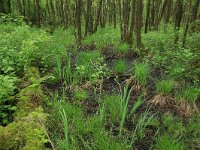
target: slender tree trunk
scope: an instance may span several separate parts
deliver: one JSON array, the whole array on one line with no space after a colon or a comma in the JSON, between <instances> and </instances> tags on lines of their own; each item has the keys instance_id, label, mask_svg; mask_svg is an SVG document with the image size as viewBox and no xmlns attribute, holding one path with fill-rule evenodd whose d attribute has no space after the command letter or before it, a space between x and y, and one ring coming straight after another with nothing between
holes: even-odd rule
<instances>
[{"instance_id":1,"label":"slender tree trunk","mask_svg":"<svg viewBox=\"0 0 200 150\"><path fill-rule=\"evenodd\" d=\"M40 4L40 0L36 0L36 4L37 16L37 24L39 28L41 25L41 13Z\"/></svg>"},{"instance_id":2,"label":"slender tree trunk","mask_svg":"<svg viewBox=\"0 0 200 150\"><path fill-rule=\"evenodd\" d=\"M5 5L3 0L0 0L0 13L5 13L6 12L5 9Z\"/></svg>"},{"instance_id":3,"label":"slender tree trunk","mask_svg":"<svg viewBox=\"0 0 200 150\"><path fill-rule=\"evenodd\" d=\"M98 27L101 15L102 9L103 0L99 0L99 5L97 11L96 22L95 23L94 32L96 32Z\"/></svg>"},{"instance_id":4,"label":"slender tree trunk","mask_svg":"<svg viewBox=\"0 0 200 150\"><path fill-rule=\"evenodd\" d=\"M176 6L175 21L175 43L176 45L179 39L179 31L181 24L183 7L183 0L177 0Z\"/></svg>"},{"instance_id":5,"label":"slender tree trunk","mask_svg":"<svg viewBox=\"0 0 200 150\"><path fill-rule=\"evenodd\" d=\"M151 16L151 27L154 27L155 23L155 0L153 0L152 3Z\"/></svg>"},{"instance_id":6,"label":"slender tree trunk","mask_svg":"<svg viewBox=\"0 0 200 150\"><path fill-rule=\"evenodd\" d=\"M86 37L91 30L90 28L91 24L90 26L91 22L91 14L92 0L87 0L87 10L86 19L85 23L86 21L85 26L85 35Z\"/></svg>"},{"instance_id":7,"label":"slender tree trunk","mask_svg":"<svg viewBox=\"0 0 200 150\"><path fill-rule=\"evenodd\" d=\"M121 9L122 5L121 4L121 0L118 0L119 12L119 17L120 27L121 39L122 42L123 38L123 32L122 19L122 13Z\"/></svg>"},{"instance_id":8,"label":"slender tree trunk","mask_svg":"<svg viewBox=\"0 0 200 150\"><path fill-rule=\"evenodd\" d=\"M136 28L137 42L137 48L139 48L139 50L142 46L141 34L142 26L142 21L143 7L143 1L141 0L137 0L136 5Z\"/></svg>"},{"instance_id":9,"label":"slender tree trunk","mask_svg":"<svg viewBox=\"0 0 200 150\"><path fill-rule=\"evenodd\" d=\"M191 2L192 4L191 0L189 3L188 10L188 15L186 23L186 26L184 31L183 40L183 44L182 42L183 46L184 47L185 47L186 39L189 27L190 17L191 12L190 14L191 10Z\"/></svg>"},{"instance_id":10,"label":"slender tree trunk","mask_svg":"<svg viewBox=\"0 0 200 150\"><path fill-rule=\"evenodd\" d=\"M23 15L22 5L21 0L17 0L18 10L20 15Z\"/></svg>"},{"instance_id":11,"label":"slender tree trunk","mask_svg":"<svg viewBox=\"0 0 200 150\"><path fill-rule=\"evenodd\" d=\"M123 40L124 42L128 42L129 34L128 35L129 31L129 25L130 11L130 1L128 0L123 0Z\"/></svg>"},{"instance_id":12,"label":"slender tree trunk","mask_svg":"<svg viewBox=\"0 0 200 150\"><path fill-rule=\"evenodd\" d=\"M136 17L135 13L136 9L135 11L136 7L135 6L136 0L132 0L132 4L131 9L132 7L131 16L131 22L129 36L129 43L132 47L133 41L133 37L135 22L135 15Z\"/></svg>"},{"instance_id":13,"label":"slender tree trunk","mask_svg":"<svg viewBox=\"0 0 200 150\"><path fill-rule=\"evenodd\" d=\"M53 0L50 0L49 4L50 3L51 16L52 28L51 27L52 33L54 31L56 24L55 11L55 6L54 8Z\"/></svg>"},{"instance_id":14,"label":"slender tree trunk","mask_svg":"<svg viewBox=\"0 0 200 150\"><path fill-rule=\"evenodd\" d=\"M82 36L81 29L81 12L82 0L76 0L76 19L77 33L77 39L78 45L81 45Z\"/></svg>"},{"instance_id":15,"label":"slender tree trunk","mask_svg":"<svg viewBox=\"0 0 200 150\"><path fill-rule=\"evenodd\" d=\"M113 21L114 27L115 29L117 25L116 14L117 16L116 11L116 0L113 0Z\"/></svg>"},{"instance_id":16,"label":"slender tree trunk","mask_svg":"<svg viewBox=\"0 0 200 150\"><path fill-rule=\"evenodd\" d=\"M148 28L150 16L150 0L148 0L147 7L146 21L145 24L145 33L149 32L148 31Z\"/></svg>"},{"instance_id":17,"label":"slender tree trunk","mask_svg":"<svg viewBox=\"0 0 200 150\"><path fill-rule=\"evenodd\" d=\"M11 13L11 0L7 0L7 13Z\"/></svg>"},{"instance_id":18,"label":"slender tree trunk","mask_svg":"<svg viewBox=\"0 0 200 150\"><path fill-rule=\"evenodd\" d=\"M162 7L161 14L159 20L159 25L163 17L167 7L167 4L169 0L165 0Z\"/></svg>"},{"instance_id":19,"label":"slender tree trunk","mask_svg":"<svg viewBox=\"0 0 200 150\"><path fill-rule=\"evenodd\" d=\"M193 4L192 10L191 23L191 32L194 32L195 30L195 26L196 28L195 23L195 22L197 18L198 12L200 1L200 0L196 0L194 6Z\"/></svg>"}]
</instances>

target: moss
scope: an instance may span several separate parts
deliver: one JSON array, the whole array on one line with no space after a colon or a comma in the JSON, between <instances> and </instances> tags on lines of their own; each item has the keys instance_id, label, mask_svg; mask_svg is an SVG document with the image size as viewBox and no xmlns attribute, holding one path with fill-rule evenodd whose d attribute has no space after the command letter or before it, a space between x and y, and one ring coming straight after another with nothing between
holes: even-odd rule
<instances>
[{"instance_id":1,"label":"moss","mask_svg":"<svg viewBox=\"0 0 200 150\"><path fill-rule=\"evenodd\" d=\"M17 127L15 123L12 123L7 126L5 127L0 126L0 149L4 150L3 149L4 149L7 150L5 149L9 149L13 148L18 138L17 132L17 128L15 127Z\"/></svg>"},{"instance_id":2,"label":"moss","mask_svg":"<svg viewBox=\"0 0 200 150\"><path fill-rule=\"evenodd\" d=\"M34 88L37 92L38 90L36 89L42 90L40 83L36 84L32 83L26 87L18 94L18 98L17 111L15 115L15 119L12 123L5 127L0 127L0 149L13 149L34 150L40 150L45 149L44 144L48 142L46 138L45 124L46 122L47 114L44 113L42 108L38 103L37 104L38 100L44 101L45 96L42 91L42 93L33 94L30 89L30 88ZM35 77L39 75L37 71L33 71L32 77L36 73ZM34 70L33 67L32 70Z\"/></svg>"},{"instance_id":3,"label":"moss","mask_svg":"<svg viewBox=\"0 0 200 150\"><path fill-rule=\"evenodd\" d=\"M19 118L12 123L5 127L0 127L0 149L15 149L18 147L22 147L19 149L29 149L29 150L34 148L38 150L43 149L44 149L44 144L49 141L46 139L45 132L45 128L46 116L48 116L44 113L43 112L42 108L38 108L33 112L31 112L28 116L21 118Z\"/></svg>"}]
</instances>

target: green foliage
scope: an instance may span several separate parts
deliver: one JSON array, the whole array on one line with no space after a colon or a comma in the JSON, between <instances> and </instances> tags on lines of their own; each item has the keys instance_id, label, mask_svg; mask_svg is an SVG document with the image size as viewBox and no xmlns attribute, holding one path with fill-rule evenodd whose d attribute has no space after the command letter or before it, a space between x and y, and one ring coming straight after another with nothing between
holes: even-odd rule
<instances>
[{"instance_id":1,"label":"green foliage","mask_svg":"<svg viewBox=\"0 0 200 150\"><path fill-rule=\"evenodd\" d=\"M174 83L174 81L172 80L160 80L162 81L158 81L156 84L156 91L160 94L166 95L171 93L169 92L172 92L173 87Z\"/></svg>"},{"instance_id":2,"label":"green foliage","mask_svg":"<svg viewBox=\"0 0 200 150\"><path fill-rule=\"evenodd\" d=\"M136 63L134 66L134 71L135 77L138 83L144 86L145 84L146 86L148 75L150 74L150 70L149 65L145 63L146 64L140 63Z\"/></svg>"},{"instance_id":3,"label":"green foliage","mask_svg":"<svg viewBox=\"0 0 200 150\"><path fill-rule=\"evenodd\" d=\"M198 32L196 32L192 34L188 37L186 43L187 41L187 47L189 47L189 49L190 49L194 52L198 52L200 45L199 40L198 40L200 37L200 33Z\"/></svg>"},{"instance_id":4,"label":"green foliage","mask_svg":"<svg viewBox=\"0 0 200 150\"><path fill-rule=\"evenodd\" d=\"M15 94L15 90L17 89L16 84L18 80L16 77L7 76L0 75L0 121L0 125L6 125L10 122L12 117L11 118L12 113L16 110L16 106L14 105L13 104L13 98L9 96L11 96Z\"/></svg>"},{"instance_id":5,"label":"green foliage","mask_svg":"<svg viewBox=\"0 0 200 150\"><path fill-rule=\"evenodd\" d=\"M162 121L164 125L167 130L167 132L171 134L172 135L177 136L175 137L179 136L182 136L184 132L185 133L186 132L186 128L184 126L182 121L175 117L171 114L164 114L162 118Z\"/></svg>"},{"instance_id":6,"label":"green foliage","mask_svg":"<svg viewBox=\"0 0 200 150\"><path fill-rule=\"evenodd\" d=\"M126 117L127 119L128 113L128 106L132 90L131 88L129 91L128 87L124 87L123 91L121 87L120 86L120 91L119 95L120 101L120 127L119 131L121 136L122 131L125 121Z\"/></svg>"},{"instance_id":7,"label":"green foliage","mask_svg":"<svg viewBox=\"0 0 200 150\"><path fill-rule=\"evenodd\" d=\"M105 96L107 97L104 99L104 103L106 112L105 116L110 118L111 122L118 122L120 118L120 101L119 97L115 94L109 96Z\"/></svg>"},{"instance_id":8,"label":"green foliage","mask_svg":"<svg viewBox=\"0 0 200 150\"><path fill-rule=\"evenodd\" d=\"M111 150L124 150L129 149L126 147L128 147L125 142L121 143L123 142L117 142L116 139L115 141L113 137L108 135L105 131L99 131L98 134L95 134L96 143L95 143L97 148L100 150L106 150L104 149Z\"/></svg>"},{"instance_id":9,"label":"green foliage","mask_svg":"<svg viewBox=\"0 0 200 150\"><path fill-rule=\"evenodd\" d=\"M68 121L66 120L68 120L64 109L61 110L63 111L60 111L61 116L63 124L64 124L64 128L65 138L65 143L64 147L65 149L69 149L69 142L68 135L69 137L68 132L69 128L68 127Z\"/></svg>"},{"instance_id":10,"label":"green foliage","mask_svg":"<svg viewBox=\"0 0 200 150\"><path fill-rule=\"evenodd\" d=\"M14 26L9 24L7 25L0 25L0 27L5 26L7 26L3 28L6 30L1 30L0 33L0 54L1 52L0 58L1 62L0 64L0 68L1 72L10 74L13 73L23 71L23 69L25 69L29 66L35 64L43 66L44 68L48 66L48 65L52 63L50 55L52 55L52 54L46 51L41 51L40 46L43 43L47 42L51 39L50 38L44 31L40 31L32 29L29 27L25 25L19 26Z\"/></svg>"},{"instance_id":11,"label":"green foliage","mask_svg":"<svg viewBox=\"0 0 200 150\"><path fill-rule=\"evenodd\" d=\"M176 98L177 96L177 100L182 101L186 101L190 103L195 103L197 100L200 94L200 89L196 87L192 86L189 86L187 87L181 91L178 91L176 95L177 95Z\"/></svg>"},{"instance_id":12,"label":"green foliage","mask_svg":"<svg viewBox=\"0 0 200 150\"><path fill-rule=\"evenodd\" d=\"M167 50L175 48L173 47L175 46L171 43L174 43L174 37L173 28L171 25L165 32L163 31L155 32L151 31L153 32L147 32L149 33L145 34L142 35L143 43L145 46L145 48L153 52L158 52L156 51L163 52Z\"/></svg>"},{"instance_id":13,"label":"green foliage","mask_svg":"<svg viewBox=\"0 0 200 150\"><path fill-rule=\"evenodd\" d=\"M115 48L118 53L122 54L122 55L127 53L129 49L129 45L126 43L121 43L117 44Z\"/></svg>"},{"instance_id":14,"label":"green foliage","mask_svg":"<svg viewBox=\"0 0 200 150\"><path fill-rule=\"evenodd\" d=\"M189 122L188 125L187 129L187 133L186 137L187 136L193 137L190 139L189 140L196 145L198 145L200 140L200 127L199 129L200 123L200 115L198 114L196 114L190 118L188 122Z\"/></svg>"},{"instance_id":15,"label":"green foliage","mask_svg":"<svg viewBox=\"0 0 200 150\"><path fill-rule=\"evenodd\" d=\"M168 136L170 135L164 134L166 135L161 135L157 137L156 141L155 150L186 150L187 148L186 144L185 144L177 139L173 137Z\"/></svg>"},{"instance_id":16,"label":"green foliage","mask_svg":"<svg viewBox=\"0 0 200 150\"><path fill-rule=\"evenodd\" d=\"M145 137L145 133L146 127L150 125L154 125L158 124L156 118L155 119L155 114L153 114L150 112L150 108L145 108L147 109L143 112L145 113L143 113L136 118L133 118L133 121L135 125L135 129L134 129L132 134L132 138L131 142L134 143L136 141L141 139Z\"/></svg>"},{"instance_id":17,"label":"green foliage","mask_svg":"<svg viewBox=\"0 0 200 150\"><path fill-rule=\"evenodd\" d=\"M115 64L114 68L115 72L119 74L123 74L126 70L126 64L124 60L118 60Z\"/></svg>"},{"instance_id":18,"label":"green foliage","mask_svg":"<svg viewBox=\"0 0 200 150\"><path fill-rule=\"evenodd\" d=\"M19 116L18 115L17 120L11 123L7 126L5 127L1 127L0 125L0 135L1 133L0 140L0 149L22 149L26 150L33 149L43 149L46 147L44 146L47 142L48 144L48 140L46 139L45 128L46 114L44 114L44 113L41 107L40 107L31 112L26 116L21 117ZM23 109L23 107L20 108Z\"/></svg>"},{"instance_id":19,"label":"green foliage","mask_svg":"<svg viewBox=\"0 0 200 150\"><path fill-rule=\"evenodd\" d=\"M120 43L120 33L118 28L116 32L116 29L113 29L113 27L107 27L105 28L99 28L97 32L87 37L87 38L83 40L82 44L87 45L94 43L96 45L97 49L101 49L109 45L117 45L115 44Z\"/></svg>"},{"instance_id":20,"label":"green foliage","mask_svg":"<svg viewBox=\"0 0 200 150\"><path fill-rule=\"evenodd\" d=\"M88 95L87 91L83 90L76 90L74 93L74 100L80 101L88 99L89 96Z\"/></svg>"},{"instance_id":21,"label":"green foliage","mask_svg":"<svg viewBox=\"0 0 200 150\"><path fill-rule=\"evenodd\" d=\"M0 24L6 24L13 23L17 25L22 25L24 23L23 20L24 19L23 16L19 16L12 14L1 14L0 12Z\"/></svg>"},{"instance_id":22,"label":"green foliage","mask_svg":"<svg viewBox=\"0 0 200 150\"><path fill-rule=\"evenodd\" d=\"M96 81L97 79L101 79L103 77L108 75L109 73L109 72L105 63L104 62L103 58L101 57L99 52L95 51L93 52L84 52L80 53L77 64L76 70L79 75L79 76L81 80L88 79L91 81Z\"/></svg>"}]
</instances>

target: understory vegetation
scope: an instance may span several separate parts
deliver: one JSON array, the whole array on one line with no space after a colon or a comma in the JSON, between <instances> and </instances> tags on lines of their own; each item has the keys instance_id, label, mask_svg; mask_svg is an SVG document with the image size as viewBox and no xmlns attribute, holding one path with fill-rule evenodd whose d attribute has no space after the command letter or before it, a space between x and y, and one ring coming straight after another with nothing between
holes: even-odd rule
<instances>
[{"instance_id":1,"label":"understory vegetation","mask_svg":"<svg viewBox=\"0 0 200 150\"><path fill-rule=\"evenodd\" d=\"M183 26L178 30L179 40L175 42L177 34L174 30L174 24L161 22L159 30L150 30L146 33L141 33L142 44L138 46L137 37L133 38L133 42L121 40L121 26L117 24L114 29L111 24L98 26L96 32L92 33L88 30L88 35L79 39L74 26L67 28L60 25L57 19L57 25L46 25L48 20L39 26L30 23L25 16L21 15L0 13L0 150L46 150L50 149L57 150L135 150L196 150L200 149L200 41L199 19L196 20L196 31L188 34L186 39L184 35L185 31Z\"/></svg>"}]
</instances>

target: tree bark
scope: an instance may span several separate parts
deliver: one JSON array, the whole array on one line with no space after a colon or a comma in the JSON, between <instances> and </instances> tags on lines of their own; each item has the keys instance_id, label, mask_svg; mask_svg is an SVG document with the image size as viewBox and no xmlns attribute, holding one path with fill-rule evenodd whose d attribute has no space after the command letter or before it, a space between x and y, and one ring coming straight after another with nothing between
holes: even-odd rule
<instances>
[{"instance_id":1,"label":"tree bark","mask_svg":"<svg viewBox=\"0 0 200 150\"><path fill-rule=\"evenodd\" d=\"M195 26L196 28L195 23L195 22L197 18L199 5L200 4L200 0L196 0L194 6L193 4L192 10L191 23L191 32L194 32L195 30Z\"/></svg>"},{"instance_id":2,"label":"tree bark","mask_svg":"<svg viewBox=\"0 0 200 150\"><path fill-rule=\"evenodd\" d=\"M148 0L147 7L146 21L145 24L145 33L149 32L148 31L148 28L150 16L150 0Z\"/></svg>"},{"instance_id":3,"label":"tree bark","mask_svg":"<svg viewBox=\"0 0 200 150\"><path fill-rule=\"evenodd\" d=\"M136 9L135 11L136 7L135 6L136 0L132 0L132 4L131 8L132 6L131 18L131 22L129 36L129 43L132 47L133 41L133 37L135 22L135 15L136 17L135 13Z\"/></svg>"},{"instance_id":4,"label":"tree bark","mask_svg":"<svg viewBox=\"0 0 200 150\"><path fill-rule=\"evenodd\" d=\"M81 45L82 36L81 29L81 10L82 0L76 0L76 19L77 33L77 39L78 45Z\"/></svg>"},{"instance_id":5,"label":"tree bark","mask_svg":"<svg viewBox=\"0 0 200 150\"><path fill-rule=\"evenodd\" d=\"M182 11L183 7L183 0L177 0L176 5L175 20L175 43L176 45L179 39L179 33L178 33L180 29L182 17L182 13L183 9Z\"/></svg>"},{"instance_id":6,"label":"tree bark","mask_svg":"<svg viewBox=\"0 0 200 150\"><path fill-rule=\"evenodd\" d=\"M94 30L94 32L96 32L98 27L101 15L102 8L103 0L99 0L99 5L97 11L96 20Z\"/></svg>"},{"instance_id":7,"label":"tree bark","mask_svg":"<svg viewBox=\"0 0 200 150\"><path fill-rule=\"evenodd\" d=\"M142 28L142 21L143 7L143 1L141 0L137 0L136 5L136 15L137 13L136 18L136 28L137 42L137 48L140 48L138 49L142 48L141 32Z\"/></svg>"}]
</instances>

